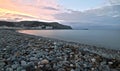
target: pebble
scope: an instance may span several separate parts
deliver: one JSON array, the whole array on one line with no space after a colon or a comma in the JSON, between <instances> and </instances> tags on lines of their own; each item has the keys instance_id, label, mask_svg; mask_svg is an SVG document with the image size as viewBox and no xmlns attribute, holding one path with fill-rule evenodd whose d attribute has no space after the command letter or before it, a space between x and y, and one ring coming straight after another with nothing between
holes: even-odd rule
<instances>
[{"instance_id":1,"label":"pebble","mask_svg":"<svg viewBox=\"0 0 120 71\"><path fill-rule=\"evenodd\" d=\"M112 62L108 62L109 65L112 65L114 63Z\"/></svg>"},{"instance_id":2,"label":"pebble","mask_svg":"<svg viewBox=\"0 0 120 71\"><path fill-rule=\"evenodd\" d=\"M6 51L8 49L5 48L2 50Z\"/></svg>"},{"instance_id":3,"label":"pebble","mask_svg":"<svg viewBox=\"0 0 120 71\"><path fill-rule=\"evenodd\" d=\"M1 61L0 62L0 67L3 67L5 64L5 62Z\"/></svg>"},{"instance_id":4,"label":"pebble","mask_svg":"<svg viewBox=\"0 0 120 71\"><path fill-rule=\"evenodd\" d=\"M46 59L45 59L41 61L41 64L48 64L50 62Z\"/></svg>"},{"instance_id":5,"label":"pebble","mask_svg":"<svg viewBox=\"0 0 120 71\"><path fill-rule=\"evenodd\" d=\"M96 59L94 58L91 59L92 62L96 62Z\"/></svg>"},{"instance_id":6,"label":"pebble","mask_svg":"<svg viewBox=\"0 0 120 71\"><path fill-rule=\"evenodd\" d=\"M26 61L22 60L21 62L21 66L23 66L23 67L27 65Z\"/></svg>"},{"instance_id":7,"label":"pebble","mask_svg":"<svg viewBox=\"0 0 120 71\"><path fill-rule=\"evenodd\" d=\"M70 67L73 67L75 65L71 64L70 63Z\"/></svg>"},{"instance_id":8,"label":"pebble","mask_svg":"<svg viewBox=\"0 0 120 71\"><path fill-rule=\"evenodd\" d=\"M76 71L73 69L69 70L72 71Z\"/></svg>"},{"instance_id":9,"label":"pebble","mask_svg":"<svg viewBox=\"0 0 120 71\"><path fill-rule=\"evenodd\" d=\"M32 61L34 61L39 60L35 57L30 57L31 62Z\"/></svg>"},{"instance_id":10,"label":"pebble","mask_svg":"<svg viewBox=\"0 0 120 71\"><path fill-rule=\"evenodd\" d=\"M16 64L15 64L11 66L14 70L15 69L19 66Z\"/></svg>"},{"instance_id":11,"label":"pebble","mask_svg":"<svg viewBox=\"0 0 120 71\"><path fill-rule=\"evenodd\" d=\"M24 69L22 70L20 71L27 71Z\"/></svg>"},{"instance_id":12,"label":"pebble","mask_svg":"<svg viewBox=\"0 0 120 71\"><path fill-rule=\"evenodd\" d=\"M22 69L22 67L17 67L16 71L21 71Z\"/></svg>"},{"instance_id":13,"label":"pebble","mask_svg":"<svg viewBox=\"0 0 120 71\"><path fill-rule=\"evenodd\" d=\"M13 71L13 69L11 68L7 68L6 71Z\"/></svg>"},{"instance_id":14,"label":"pebble","mask_svg":"<svg viewBox=\"0 0 120 71\"><path fill-rule=\"evenodd\" d=\"M80 68L76 68L75 71L81 71Z\"/></svg>"},{"instance_id":15,"label":"pebble","mask_svg":"<svg viewBox=\"0 0 120 71\"><path fill-rule=\"evenodd\" d=\"M56 71L67 71L65 69L61 68L60 68Z\"/></svg>"}]
</instances>

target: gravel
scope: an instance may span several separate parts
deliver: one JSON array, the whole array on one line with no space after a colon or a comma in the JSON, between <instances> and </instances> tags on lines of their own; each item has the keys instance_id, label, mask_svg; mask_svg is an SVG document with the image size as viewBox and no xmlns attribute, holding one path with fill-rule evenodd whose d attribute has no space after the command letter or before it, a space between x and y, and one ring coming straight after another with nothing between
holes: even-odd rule
<instances>
[{"instance_id":1,"label":"gravel","mask_svg":"<svg viewBox=\"0 0 120 71\"><path fill-rule=\"evenodd\" d=\"M36 36L24 34L19 33L15 31L7 30L0 30L0 71L120 71L120 50L116 50L101 48L100 47L83 44L71 42L68 42L60 40L55 39L47 38Z\"/></svg>"}]
</instances>

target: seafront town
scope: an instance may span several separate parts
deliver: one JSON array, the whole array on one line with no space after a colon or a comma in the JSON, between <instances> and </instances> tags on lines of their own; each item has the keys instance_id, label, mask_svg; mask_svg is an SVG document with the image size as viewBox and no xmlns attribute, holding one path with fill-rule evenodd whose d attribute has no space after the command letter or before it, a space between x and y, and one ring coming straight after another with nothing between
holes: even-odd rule
<instances>
[{"instance_id":1,"label":"seafront town","mask_svg":"<svg viewBox=\"0 0 120 71\"><path fill-rule=\"evenodd\" d=\"M61 40L54 39L37 36L29 35L16 32L18 31L10 30L0 30L0 71L120 71L120 50L114 50L110 49L102 48L95 46L83 44L72 42L68 42Z\"/></svg>"}]
</instances>

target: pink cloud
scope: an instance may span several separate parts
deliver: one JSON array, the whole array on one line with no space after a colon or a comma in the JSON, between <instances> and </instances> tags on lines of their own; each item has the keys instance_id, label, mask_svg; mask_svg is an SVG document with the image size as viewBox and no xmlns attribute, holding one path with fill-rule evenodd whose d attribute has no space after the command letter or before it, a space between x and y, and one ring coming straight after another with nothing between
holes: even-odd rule
<instances>
[{"instance_id":1,"label":"pink cloud","mask_svg":"<svg viewBox=\"0 0 120 71\"><path fill-rule=\"evenodd\" d=\"M23 13L28 14L35 16L35 17L40 19L41 20L49 20L47 21L51 20L52 22L52 20L56 20L53 15L58 13L61 11L57 11L61 8L59 7L58 6L58 5L56 1L57 0L0 0L0 8L9 9L7 10L15 11Z\"/></svg>"}]
</instances>

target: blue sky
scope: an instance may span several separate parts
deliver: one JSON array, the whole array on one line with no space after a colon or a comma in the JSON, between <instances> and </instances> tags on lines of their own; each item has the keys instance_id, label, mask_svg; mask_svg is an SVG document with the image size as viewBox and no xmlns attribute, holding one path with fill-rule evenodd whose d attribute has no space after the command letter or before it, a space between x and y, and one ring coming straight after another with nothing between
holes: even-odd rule
<instances>
[{"instance_id":1,"label":"blue sky","mask_svg":"<svg viewBox=\"0 0 120 71\"><path fill-rule=\"evenodd\" d=\"M77 10L81 11L89 9L103 6L109 3L109 0L56 0L58 1L58 5L59 4L63 7L67 9Z\"/></svg>"}]
</instances>

